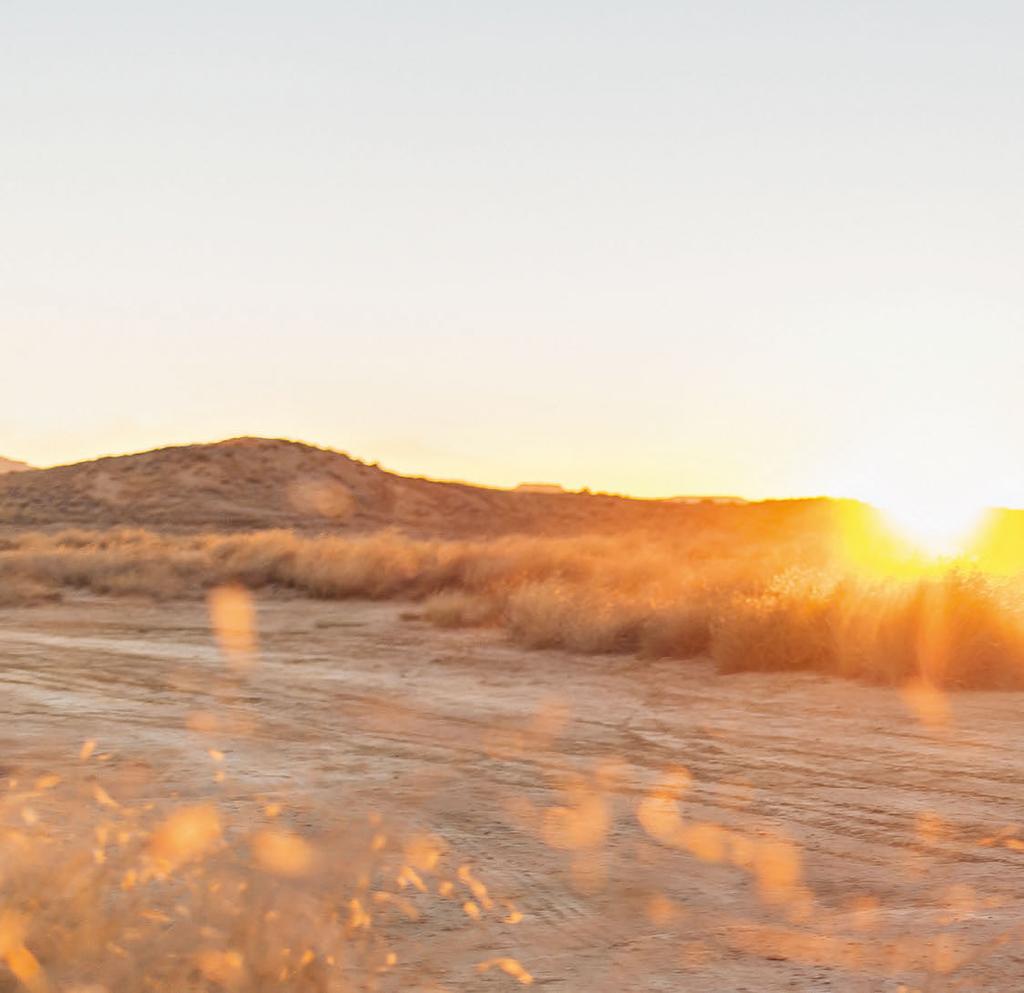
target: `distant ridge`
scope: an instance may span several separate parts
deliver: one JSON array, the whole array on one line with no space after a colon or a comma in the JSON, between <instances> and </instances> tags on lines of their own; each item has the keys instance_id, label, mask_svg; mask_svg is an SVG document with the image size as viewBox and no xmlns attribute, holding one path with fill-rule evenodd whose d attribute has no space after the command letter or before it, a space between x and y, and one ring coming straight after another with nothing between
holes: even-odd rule
<instances>
[{"instance_id":1,"label":"distant ridge","mask_svg":"<svg viewBox=\"0 0 1024 993\"><path fill-rule=\"evenodd\" d=\"M288 440L246 437L210 444L187 445L27 472L9 472L0 477L0 525L7 528L108 527L139 526L168 532L221 531L286 528L310 531L365 532L389 528L424 537L487 537L513 533L562 535L644 529L661 531L693 528L709 515L735 514L743 508L687 505L603 494L517 491L398 475L338 452ZM788 519L796 506L823 506L825 501L784 501L746 506L760 508L762 523L781 513Z\"/></svg>"},{"instance_id":2,"label":"distant ridge","mask_svg":"<svg viewBox=\"0 0 1024 993\"><path fill-rule=\"evenodd\" d=\"M15 473L31 470L33 467L26 463L15 460L7 459L0 456L0 474Z\"/></svg>"},{"instance_id":3,"label":"distant ridge","mask_svg":"<svg viewBox=\"0 0 1024 993\"><path fill-rule=\"evenodd\" d=\"M569 492L564 487L556 483L545 483L525 482L518 484L515 488L515 492L549 493L548 494Z\"/></svg>"}]
</instances>

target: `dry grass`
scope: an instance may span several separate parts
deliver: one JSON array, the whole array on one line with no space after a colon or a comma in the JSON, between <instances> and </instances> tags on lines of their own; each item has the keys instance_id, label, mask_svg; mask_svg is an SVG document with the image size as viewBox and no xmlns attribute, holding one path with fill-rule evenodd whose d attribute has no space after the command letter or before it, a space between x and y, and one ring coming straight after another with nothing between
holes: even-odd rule
<instances>
[{"instance_id":1,"label":"dry grass","mask_svg":"<svg viewBox=\"0 0 1024 993\"><path fill-rule=\"evenodd\" d=\"M499 606L494 599L485 595L456 590L450 590L431 595L424 603L422 616L431 623L443 628L478 627L486 626L496 623L500 618Z\"/></svg>"},{"instance_id":2,"label":"dry grass","mask_svg":"<svg viewBox=\"0 0 1024 993\"><path fill-rule=\"evenodd\" d=\"M841 574L788 573L778 578L760 595L737 598L715 623L711 650L722 672L810 670L879 683L901 683L918 680L953 688L1011 688L1024 686L1024 584L1019 580L954 568L925 577L869 581Z\"/></svg>"},{"instance_id":3,"label":"dry grass","mask_svg":"<svg viewBox=\"0 0 1024 993\"><path fill-rule=\"evenodd\" d=\"M480 541L417 540L389 530L356 537L309 537L282 530L249 534L169 536L124 529L17 534L0 544L0 604L28 604L69 591L160 599L203 596L211 588L231 583L263 591L287 591L317 598L400 598L423 603L418 615L441 627L503 627L518 644L596 654L615 653L684 659L711 652L722 672L810 670L871 681L897 683L917 677L957 688L1024 685L1024 586L1013 574L1000 577L962 565L908 576L868 577L841 560L831 533L737 535L715 530L657 540L644 536L556 538L517 537Z\"/></svg>"},{"instance_id":4,"label":"dry grass","mask_svg":"<svg viewBox=\"0 0 1024 993\"><path fill-rule=\"evenodd\" d=\"M657 543L633 538L507 538L477 542L413 540L390 531L349 538L330 536L309 538L281 530L240 535L162 536L138 530L103 532L70 530L52 534L30 533L11 538L0 550L0 595L10 602L72 590L160 599L203 595L211 588L234 582L255 590L286 590L317 598L405 598L423 602L422 616L442 627L504 625L515 640L529 647L556 647L591 653L636 652L649 656L689 657L707 649L711 606L729 591L747 586L773 567L744 565L740 576L733 561L709 557L693 539Z\"/></svg>"},{"instance_id":5,"label":"dry grass","mask_svg":"<svg viewBox=\"0 0 1024 993\"><path fill-rule=\"evenodd\" d=\"M387 531L365 536L309 538L282 530L242 535L163 536L139 530L92 532L73 530L51 534L29 533L10 538L0 547L0 581L7 585L26 578L54 589L80 589L98 593L131 593L151 597L200 596L210 587L236 581L253 589L285 588L322 598L368 597L377 599L407 596L419 599L437 593L454 590L495 595L532 584L552 583L612 596L648 600L688 588L706 588L731 565L721 561L693 560L685 544L638 543L635 539L589 538L563 539L511 538L474 542L415 540ZM747 564L746 573L759 571Z\"/></svg>"},{"instance_id":6,"label":"dry grass","mask_svg":"<svg viewBox=\"0 0 1024 993\"><path fill-rule=\"evenodd\" d=\"M214 792L186 801L151 801L132 775L120 776L87 759L52 769L20 770L0 797L0 864L4 878L4 899L0 914L0 988L38 993L63 990L96 993L115 990L274 990L316 993L410 989L440 964L455 965L459 931L474 929L481 961L514 904L490 900L485 884L440 840L385 821L377 814L339 816L293 796L281 801L255 797L242 808ZM427 924L451 936L449 948L438 942L425 953L409 924ZM485 894L472 917L462 905Z\"/></svg>"}]
</instances>

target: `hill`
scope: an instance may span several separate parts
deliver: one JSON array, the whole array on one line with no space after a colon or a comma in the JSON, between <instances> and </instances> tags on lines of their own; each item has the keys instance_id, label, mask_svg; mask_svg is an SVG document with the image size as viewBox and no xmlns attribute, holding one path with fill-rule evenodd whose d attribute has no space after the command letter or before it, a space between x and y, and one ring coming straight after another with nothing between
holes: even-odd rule
<instances>
[{"instance_id":1,"label":"hill","mask_svg":"<svg viewBox=\"0 0 1024 993\"><path fill-rule=\"evenodd\" d=\"M32 467L23 462L0 457L0 475L10 473L14 473L26 471L32 469Z\"/></svg>"},{"instance_id":2,"label":"hill","mask_svg":"<svg viewBox=\"0 0 1024 993\"><path fill-rule=\"evenodd\" d=\"M24 528L141 526L167 532L206 530L231 531L284 527L307 531L368 531L391 527L417 536L482 537L513 533L557 535L632 530L674 530L706 523L710 514L716 521L743 508L634 499L606 494L512 491L398 475L340 453L286 440L241 438L218 443L167 448L0 477L0 526ZM761 526L785 525L800 506L799 516L820 515L822 501L787 501L754 505Z\"/></svg>"}]
</instances>

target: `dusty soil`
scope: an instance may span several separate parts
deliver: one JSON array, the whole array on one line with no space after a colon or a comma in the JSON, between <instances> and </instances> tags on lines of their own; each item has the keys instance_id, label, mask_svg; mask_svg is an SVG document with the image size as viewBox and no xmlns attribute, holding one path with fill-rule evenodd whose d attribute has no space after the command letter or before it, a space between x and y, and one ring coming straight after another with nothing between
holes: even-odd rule
<instances>
[{"instance_id":1,"label":"dusty soil","mask_svg":"<svg viewBox=\"0 0 1024 993\"><path fill-rule=\"evenodd\" d=\"M271 600L259 605L260 660L243 675L227 674L202 604L150 604L86 599L0 613L0 740L7 769L76 754L83 739L98 739L113 768L147 767L153 795L217 793L241 812L253 797L305 795L348 816L374 810L389 822L437 834L486 881L495 897L515 902L522 922L488 927L447 914L407 925L434 977L447 990L515 988L515 979L497 972L478 976L471 965L492 954L515 957L551 991L776 991L1014 990L1024 974L1020 917L1024 899L1024 843L1017 841L1024 787L1018 743L1024 700L1019 694L963 694L945 701L807 676L752 674L718 678L706 662L658 663L516 650L495 633L437 631L392 605ZM226 781L214 785L206 752L212 746L225 752Z\"/></svg>"}]
</instances>

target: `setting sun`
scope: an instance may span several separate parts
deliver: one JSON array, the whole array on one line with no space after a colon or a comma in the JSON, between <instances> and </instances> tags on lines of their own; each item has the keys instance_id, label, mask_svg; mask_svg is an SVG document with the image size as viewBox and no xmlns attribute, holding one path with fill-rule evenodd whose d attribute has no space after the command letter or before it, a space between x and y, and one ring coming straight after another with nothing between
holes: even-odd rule
<instances>
[{"instance_id":1,"label":"setting sun","mask_svg":"<svg viewBox=\"0 0 1024 993\"><path fill-rule=\"evenodd\" d=\"M874 504L882 515L885 525L891 529L897 539L907 543L916 554L933 559L946 559L960 556L968 551L982 524L987 510L973 502L936 495L928 497L880 501Z\"/></svg>"},{"instance_id":2,"label":"setting sun","mask_svg":"<svg viewBox=\"0 0 1024 993\"><path fill-rule=\"evenodd\" d=\"M844 561L860 574L881 579L915 579L923 576L944 573L957 564L968 560L976 569L984 558L987 567L992 555L990 528L992 512L979 500L969 499L966 495L955 497L937 487L930 493L908 490L899 496L895 494L849 505L841 515L838 533Z\"/></svg>"}]
</instances>

